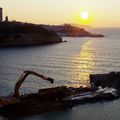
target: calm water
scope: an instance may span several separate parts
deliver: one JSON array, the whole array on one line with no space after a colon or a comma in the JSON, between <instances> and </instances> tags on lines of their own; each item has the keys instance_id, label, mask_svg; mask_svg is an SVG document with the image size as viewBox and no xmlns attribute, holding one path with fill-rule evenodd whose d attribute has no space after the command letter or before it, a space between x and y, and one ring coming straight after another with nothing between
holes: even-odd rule
<instances>
[{"instance_id":1,"label":"calm water","mask_svg":"<svg viewBox=\"0 0 120 120\"><path fill-rule=\"evenodd\" d=\"M55 84L53 85L38 78L33 76L29 76L26 80L22 86L20 90L21 94L33 92L37 92L38 89L48 87L52 87L60 85L78 86L82 85L89 84L89 73L104 73L112 71L120 71L120 29L98 29L93 31L99 33L104 33L105 38L79 38L65 37L62 39L67 40L67 43L63 43L51 45L43 46L32 47L22 48L0 48L0 96L5 96L13 93L13 90L16 82L24 70L33 70L42 74L46 75L55 79ZM62 120L79 120L77 119L86 120L116 120L120 119L120 100L116 100L114 101L105 103L101 103L81 105L75 107L71 110L60 112L55 112L47 114L24 118L18 118L18 120ZM0 120L6 119L1 117Z\"/></svg>"}]
</instances>

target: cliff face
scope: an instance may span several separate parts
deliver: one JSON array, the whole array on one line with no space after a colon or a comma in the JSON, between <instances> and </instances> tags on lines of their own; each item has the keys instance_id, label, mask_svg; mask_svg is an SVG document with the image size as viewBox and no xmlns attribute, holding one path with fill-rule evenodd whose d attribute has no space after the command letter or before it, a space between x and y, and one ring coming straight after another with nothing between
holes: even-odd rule
<instances>
[{"instance_id":1,"label":"cliff face","mask_svg":"<svg viewBox=\"0 0 120 120\"><path fill-rule=\"evenodd\" d=\"M9 22L5 23L1 23L0 26L0 46L21 46L26 45L24 46L29 45L35 45L50 44L62 42L62 38L54 32L41 27L42 26L31 24L20 23L14 22Z\"/></svg>"}]
</instances>

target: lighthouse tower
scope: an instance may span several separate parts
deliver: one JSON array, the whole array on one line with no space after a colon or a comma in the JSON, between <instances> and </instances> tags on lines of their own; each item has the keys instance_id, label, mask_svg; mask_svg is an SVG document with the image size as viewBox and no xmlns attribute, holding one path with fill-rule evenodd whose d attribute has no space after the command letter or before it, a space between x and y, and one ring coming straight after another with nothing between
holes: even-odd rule
<instances>
[{"instance_id":1,"label":"lighthouse tower","mask_svg":"<svg viewBox=\"0 0 120 120\"><path fill-rule=\"evenodd\" d=\"M2 9L0 6L0 22L4 21L3 20L3 16Z\"/></svg>"}]
</instances>

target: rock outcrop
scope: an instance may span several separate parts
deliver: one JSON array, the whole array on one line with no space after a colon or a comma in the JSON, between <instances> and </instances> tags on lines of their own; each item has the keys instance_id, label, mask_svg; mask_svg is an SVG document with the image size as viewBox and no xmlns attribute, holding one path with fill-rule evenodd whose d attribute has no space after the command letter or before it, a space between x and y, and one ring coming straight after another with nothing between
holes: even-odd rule
<instances>
[{"instance_id":1,"label":"rock outcrop","mask_svg":"<svg viewBox=\"0 0 120 120\"><path fill-rule=\"evenodd\" d=\"M25 23L15 22L2 22L4 23L0 23L0 45L1 47L8 46L24 46L35 45L50 44L62 42L62 38L53 31L47 30L38 25Z\"/></svg>"},{"instance_id":2,"label":"rock outcrop","mask_svg":"<svg viewBox=\"0 0 120 120\"><path fill-rule=\"evenodd\" d=\"M102 74L91 74L90 77L90 83L94 83L97 87L101 86L103 88L107 87L112 88L114 88L118 91L120 91L120 72L110 72L112 73Z\"/></svg>"}]
</instances>

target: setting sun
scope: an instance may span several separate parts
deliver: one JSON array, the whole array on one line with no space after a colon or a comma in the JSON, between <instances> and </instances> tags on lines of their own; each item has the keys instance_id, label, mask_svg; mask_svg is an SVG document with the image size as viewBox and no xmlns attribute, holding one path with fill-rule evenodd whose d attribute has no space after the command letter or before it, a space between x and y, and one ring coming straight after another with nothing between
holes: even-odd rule
<instances>
[{"instance_id":1,"label":"setting sun","mask_svg":"<svg viewBox=\"0 0 120 120\"><path fill-rule=\"evenodd\" d=\"M80 15L81 18L85 20L89 18L89 13L87 12L82 12Z\"/></svg>"}]
</instances>

